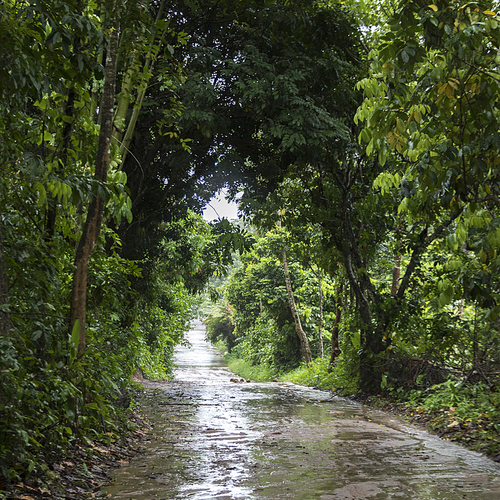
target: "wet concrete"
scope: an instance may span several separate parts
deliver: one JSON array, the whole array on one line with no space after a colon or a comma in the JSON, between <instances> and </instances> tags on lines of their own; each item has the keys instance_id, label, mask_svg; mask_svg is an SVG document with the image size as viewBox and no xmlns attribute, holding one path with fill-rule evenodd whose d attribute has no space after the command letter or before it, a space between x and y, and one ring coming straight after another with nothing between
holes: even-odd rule
<instances>
[{"instance_id":1,"label":"wet concrete","mask_svg":"<svg viewBox=\"0 0 500 500\"><path fill-rule=\"evenodd\" d=\"M189 334L191 349L181 347L176 351L177 376L173 382L148 383L144 401L144 411L154 423L154 431L130 464L117 470L112 484L104 491L110 499L146 500L189 499L290 499L350 500L398 498L416 500L496 500L500 499L500 466L477 454L406 425L393 416L382 412L367 411L362 405L319 391L290 384L231 382L232 375L215 349L205 342L203 325L197 324Z\"/></svg>"}]
</instances>

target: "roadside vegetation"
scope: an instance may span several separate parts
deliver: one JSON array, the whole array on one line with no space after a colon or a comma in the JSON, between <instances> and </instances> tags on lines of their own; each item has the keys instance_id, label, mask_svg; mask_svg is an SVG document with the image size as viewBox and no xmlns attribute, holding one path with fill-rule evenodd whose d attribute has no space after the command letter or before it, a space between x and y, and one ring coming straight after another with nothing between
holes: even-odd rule
<instances>
[{"instance_id":1,"label":"roadside vegetation","mask_svg":"<svg viewBox=\"0 0 500 500\"><path fill-rule=\"evenodd\" d=\"M268 367L280 379L290 379L350 395L385 399L407 411L415 421L425 421L442 436L456 439L494 455L499 443L500 313L498 272L500 241L497 213L499 205L500 104L497 73L500 28L494 3L404 2L394 6L378 2L371 11L364 2L352 2L363 30L360 51L368 50L367 74L352 59L343 61L359 95L344 86L344 98L331 108L323 103L322 110L333 118L341 106L348 119L333 126L335 141L324 140L315 148L308 135L296 150L293 164L257 208L242 202L242 209L253 214L256 244L241 257L242 265L232 273L221 292L223 302L206 324L216 338L231 338L230 352L252 365ZM210 323L217 317L225 319L225 331L216 334Z\"/></svg>"},{"instance_id":2,"label":"roadside vegetation","mask_svg":"<svg viewBox=\"0 0 500 500\"><path fill-rule=\"evenodd\" d=\"M329 360L322 358L318 358L308 365L302 363L296 368L289 371L280 371L267 365L254 364L240 356L238 349L228 353L226 344L220 342L216 345L225 352L225 358L231 371L240 377L257 382L289 382L329 392L333 396L351 397L360 400L366 405L393 413L413 424L420 426L444 439L454 441L475 451L483 453L492 459L500 462L499 444L500 440L500 394L494 386L479 382L471 383L452 375L444 382L429 386L424 385L418 380L413 389L388 387L375 395L361 394L354 383L351 384L336 371L329 369Z\"/></svg>"},{"instance_id":3,"label":"roadside vegetation","mask_svg":"<svg viewBox=\"0 0 500 500\"><path fill-rule=\"evenodd\" d=\"M0 8L0 156L0 496L10 495L15 485L43 488L62 458L83 447L108 446L122 434L124 417L133 400L132 373L160 379L172 375L172 353L200 308L200 296L213 276L227 276L237 251L240 257L222 288L212 286L207 293L220 301L207 320L209 339L224 342L232 364L263 377L284 377L348 394L387 395L423 411L440 412L430 424L461 433L475 445L480 435L493 444L499 431L498 388L500 377L500 218L500 98L499 79L500 27L495 3L477 2L262 0L143 1L5 0ZM208 224L200 213L222 187L238 202L242 221L233 224L224 219Z\"/></svg>"},{"instance_id":4,"label":"roadside vegetation","mask_svg":"<svg viewBox=\"0 0 500 500\"><path fill-rule=\"evenodd\" d=\"M433 282L436 265L432 258L421 264L419 282L413 288L414 316L395 323L391 333L391 345L376 357L375 367L380 378L378 390L370 392L360 390L362 357L356 304L341 273L323 278L319 294L317 275L299 250L290 244L289 264L296 306L314 356L311 362L305 362L289 303L279 247L287 236L282 229L276 229L261 236L254 232L255 243L251 249L240 256L239 265L219 287L219 299L205 320L208 338L225 352L230 369L239 376L256 381L286 381L318 388L338 395L359 398L367 404L394 412L446 439L454 440L499 461L498 444L500 440L500 404L498 355L499 341L496 318L488 320L489 310L461 299L448 304L440 304ZM387 289L392 286L393 270L382 249L377 272L382 284L382 270L385 265Z\"/></svg>"}]
</instances>

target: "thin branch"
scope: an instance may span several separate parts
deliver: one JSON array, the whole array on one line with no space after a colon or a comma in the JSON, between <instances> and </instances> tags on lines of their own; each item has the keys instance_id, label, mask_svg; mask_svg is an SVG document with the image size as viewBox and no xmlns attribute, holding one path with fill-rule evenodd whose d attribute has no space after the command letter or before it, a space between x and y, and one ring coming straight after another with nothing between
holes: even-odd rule
<instances>
[{"instance_id":1,"label":"thin branch","mask_svg":"<svg viewBox=\"0 0 500 500\"><path fill-rule=\"evenodd\" d=\"M144 178L145 174L144 170L140 162L130 149L125 146L123 142L119 140L113 135L111 136L116 142L120 143L120 147L123 147L126 151L132 155L132 156L136 161L142 172Z\"/></svg>"},{"instance_id":2,"label":"thin branch","mask_svg":"<svg viewBox=\"0 0 500 500\"><path fill-rule=\"evenodd\" d=\"M400 288L395 296L398 299L402 299L405 292L410 282L410 279L417 266L421 256L430 243L436 239L444 230L450 226L463 211L463 208L455 212L452 213L450 219L442 224L428 237L428 225L421 232L418 238L418 242L415 249L413 251L411 258L401 282Z\"/></svg>"}]
</instances>

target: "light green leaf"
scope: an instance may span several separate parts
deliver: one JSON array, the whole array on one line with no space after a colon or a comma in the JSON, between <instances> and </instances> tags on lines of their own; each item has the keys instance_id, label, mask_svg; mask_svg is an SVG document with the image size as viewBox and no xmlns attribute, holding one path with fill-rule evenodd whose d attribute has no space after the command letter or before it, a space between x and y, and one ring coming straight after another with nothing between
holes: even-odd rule
<instances>
[{"instance_id":1,"label":"light green leaf","mask_svg":"<svg viewBox=\"0 0 500 500\"><path fill-rule=\"evenodd\" d=\"M76 358L77 353L80 340L80 320L78 319L77 318L73 326L70 341L70 349L71 351L70 356L70 360L71 362L75 360Z\"/></svg>"},{"instance_id":2,"label":"light green leaf","mask_svg":"<svg viewBox=\"0 0 500 500\"><path fill-rule=\"evenodd\" d=\"M355 349L360 349L361 343L361 339L360 332L358 331L356 331L352 333L351 340L353 345Z\"/></svg>"}]
</instances>

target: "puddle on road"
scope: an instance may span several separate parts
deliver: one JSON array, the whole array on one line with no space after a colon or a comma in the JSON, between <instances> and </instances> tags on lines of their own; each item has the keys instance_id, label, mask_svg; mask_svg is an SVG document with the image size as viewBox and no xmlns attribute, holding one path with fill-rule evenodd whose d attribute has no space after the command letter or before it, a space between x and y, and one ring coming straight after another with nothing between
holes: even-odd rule
<instances>
[{"instance_id":1,"label":"puddle on road","mask_svg":"<svg viewBox=\"0 0 500 500\"><path fill-rule=\"evenodd\" d=\"M368 412L360 404L319 391L290 384L233 383L222 358L215 349L204 341L204 328L199 324L188 334L192 349L181 347L176 352L177 376L174 382L148 383L143 400L144 411L155 424L148 441L141 444L141 451L128 465L115 471L113 483L104 491L110 499L147 500L188 499L292 499L349 500L401 498L407 500L498 500L500 496L500 466L477 454L405 425L392 416L381 412Z\"/></svg>"}]
</instances>

